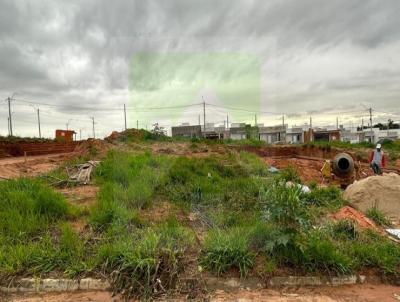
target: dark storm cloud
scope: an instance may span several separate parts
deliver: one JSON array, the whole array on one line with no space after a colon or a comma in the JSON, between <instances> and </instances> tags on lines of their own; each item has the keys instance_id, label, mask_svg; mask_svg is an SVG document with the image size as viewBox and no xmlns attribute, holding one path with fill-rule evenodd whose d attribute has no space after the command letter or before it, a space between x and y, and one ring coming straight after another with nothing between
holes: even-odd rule
<instances>
[{"instance_id":1,"label":"dark storm cloud","mask_svg":"<svg viewBox=\"0 0 400 302\"><path fill-rule=\"evenodd\" d=\"M176 1L46 1L0 0L0 96L5 97L16 91L24 98L60 105L57 112L80 113L75 108L77 103L97 107L125 103L130 97L130 75L132 59L140 53L249 53L257 56L264 67L261 75L263 84L261 88L265 96L262 101L266 108L280 112L284 109L292 117L313 113L323 114L333 103L344 110L357 103L374 104L378 98L380 108L396 108L400 94L398 87L400 60L397 55L400 51L400 2L396 0L338 0L334 1L310 0L233 1L229 0ZM183 65L172 66L170 71L163 74L143 74L144 81L134 87L138 93L156 92L175 82L181 82L189 73ZM238 64L238 68L226 74L218 73L219 81L232 81L236 75L246 73L246 66ZM152 63L161 65L169 63L160 59ZM110 121L110 128L119 121ZM197 78L193 70L193 82ZM2 119L6 115L0 112Z\"/></svg>"}]
</instances>

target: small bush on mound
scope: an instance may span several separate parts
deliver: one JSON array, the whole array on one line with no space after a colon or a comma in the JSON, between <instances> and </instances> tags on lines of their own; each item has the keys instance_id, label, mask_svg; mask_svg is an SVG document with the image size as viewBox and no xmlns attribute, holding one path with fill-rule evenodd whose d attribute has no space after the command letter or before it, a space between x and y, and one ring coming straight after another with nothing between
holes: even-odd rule
<instances>
[{"instance_id":1,"label":"small bush on mound","mask_svg":"<svg viewBox=\"0 0 400 302\"><path fill-rule=\"evenodd\" d=\"M254 266L255 254L250 251L249 244L248 233L242 229L235 228L225 231L215 230L208 232L202 253L201 264L207 269L220 275L231 269L238 269L242 277L243 276L247 275L248 271Z\"/></svg>"},{"instance_id":2,"label":"small bush on mound","mask_svg":"<svg viewBox=\"0 0 400 302\"><path fill-rule=\"evenodd\" d=\"M385 214L376 207L371 207L373 208L368 209L366 213L367 217L368 217L374 221L377 224L381 226L389 226L392 224L390 220L387 218L386 218Z\"/></svg>"}]
</instances>

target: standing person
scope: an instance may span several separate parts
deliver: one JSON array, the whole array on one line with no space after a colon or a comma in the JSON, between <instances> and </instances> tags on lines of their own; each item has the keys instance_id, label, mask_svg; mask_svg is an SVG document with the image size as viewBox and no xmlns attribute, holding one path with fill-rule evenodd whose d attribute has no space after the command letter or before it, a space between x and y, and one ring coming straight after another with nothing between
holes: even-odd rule
<instances>
[{"instance_id":1,"label":"standing person","mask_svg":"<svg viewBox=\"0 0 400 302\"><path fill-rule=\"evenodd\" d=\"M382 173L382 168L386 166L386 158L382 150L382 148L381 144L378 143L375 150L371 152L369 161L372 169L373 169L375 175L381 175Z\"/></svg>"}]
</instances>

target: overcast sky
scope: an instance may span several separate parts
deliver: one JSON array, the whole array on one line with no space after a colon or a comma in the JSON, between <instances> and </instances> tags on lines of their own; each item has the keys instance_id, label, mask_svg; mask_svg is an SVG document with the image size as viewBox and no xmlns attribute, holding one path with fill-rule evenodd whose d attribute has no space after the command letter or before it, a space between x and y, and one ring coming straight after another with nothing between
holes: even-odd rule
<instances>
[{"instance_id":1,"label":"overcast sky","mask_svg":"<svg viewBox=\"0 0 400 302\"><path fill-rule=\"evenodd\" d=\"M132 1L34 1L0 0L0 135L7 135L7 104L4 99L16 92L12 104L13 133L24 136L37 136L36 108L40 108L43 134L52 137L55 128L82 129L84 138L91 134L91 117L95 117L97 135L102 136L124 127L123 104L128 107L128 127L148 126L157 121L166 126L186 122L197 123L202 110L201 101L218 106L206 105L207 121L222 123L228 114L231 122L254 122L255 113L259 122L268 125L281 123L282 113L289 125L306 123L311 114L315 125L335 125L337 115L340 123L347 126L360 124L363 115L367 120L367 107L374 107L374 121L400 118L400 0L318 0L234 1L230 0ZM175 107L171 109L156 109L161 107ZM242 111L233 108L247 109Z\"/></svg>"}]
</instances>

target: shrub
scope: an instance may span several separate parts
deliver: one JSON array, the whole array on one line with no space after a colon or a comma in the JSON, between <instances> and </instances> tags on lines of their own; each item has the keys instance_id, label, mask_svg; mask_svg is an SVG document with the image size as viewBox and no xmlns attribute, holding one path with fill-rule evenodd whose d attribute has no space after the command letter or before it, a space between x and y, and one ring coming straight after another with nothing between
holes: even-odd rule
<instances>
[{"instance_id":1,"label":"shrub","mask_svg":"<svg viewBox=\"0 0 400 302\"><path fill-rule=\"evenodd\" d=\"M309 226L310 218L306 207L302 200L302 195L301 188L296 187L288 187L277 183L272 185L261 195L264 206L263 214L266 220L277 224L279 228L285 229L290 232L295 232L302 228Z\"/></svg>"},{"instance_id":2,"label":"shrub","mask_svg":"<svg viewBox=\"0 0 400 302\"><path fill-rule=\"evenodd\" d=\"M201 259L201 264L207 269L220 275L224 273L230 269L235 268L239 270L241 276L247 275L249 269L253 267L255 257L254 253L250 251L249 244L248 235L246 231L242 229L235 228L226 231L214 230L210 231L207 235L203 249Z\"/></svg>"}]
</instances>

